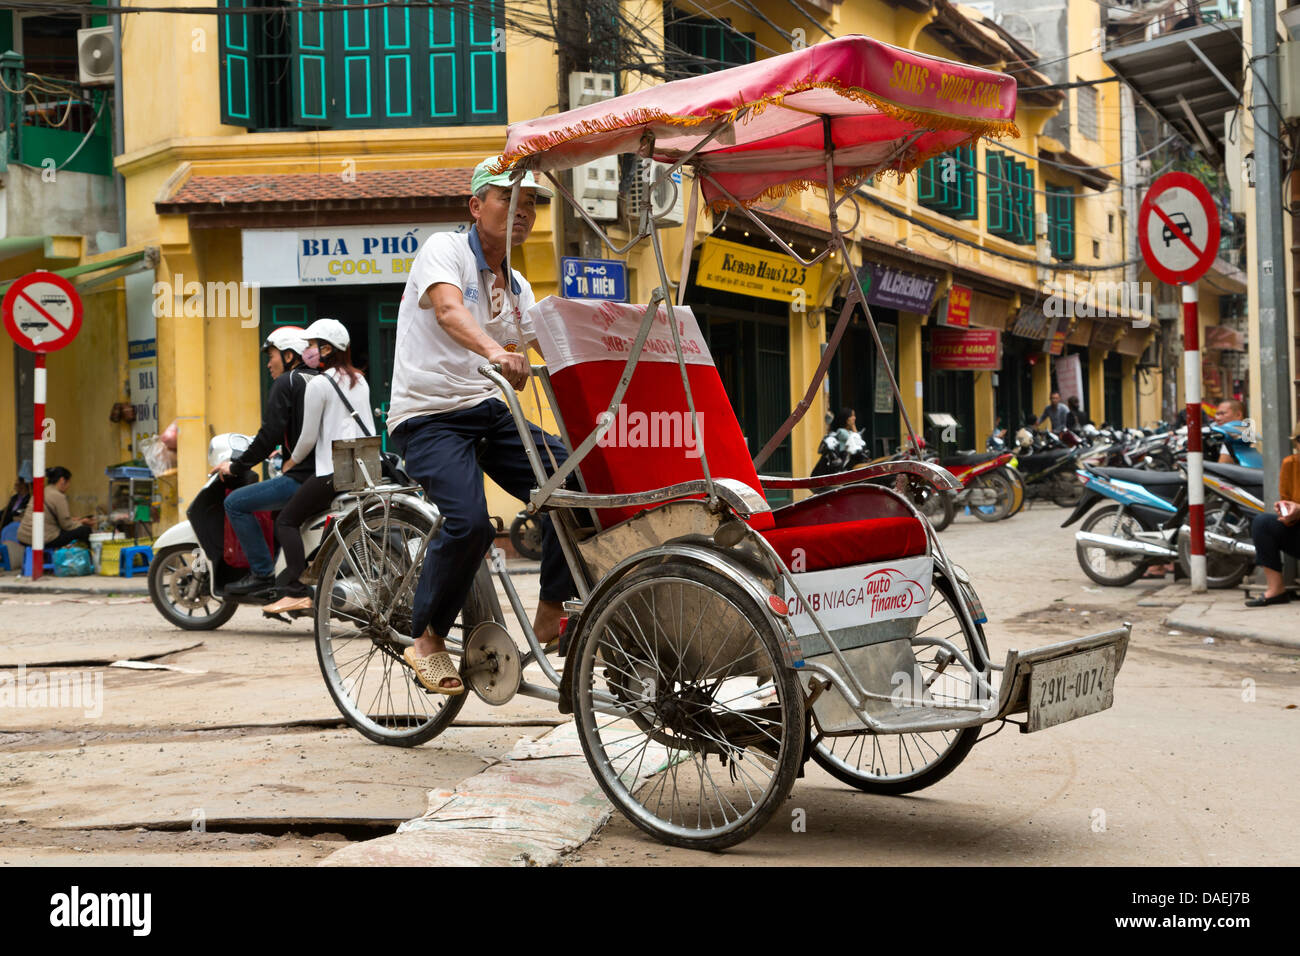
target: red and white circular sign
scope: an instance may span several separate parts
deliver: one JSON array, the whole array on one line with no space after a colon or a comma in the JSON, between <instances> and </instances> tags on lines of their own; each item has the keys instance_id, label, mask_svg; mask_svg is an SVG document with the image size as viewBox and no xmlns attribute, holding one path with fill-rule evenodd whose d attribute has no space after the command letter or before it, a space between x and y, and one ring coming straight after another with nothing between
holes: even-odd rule
<instances>
[{"instance_id":1,"label":"red and white circular sign","mask_svg":"<svg viewBox=\"0 0 1300 956\"><path fill-rule=\"evenodd\" d=\"M5 329L18 345L32 352L48 353L62 349L74 339L81 327L83 312L82 302L74 287L67 279L47 271L37 271L15 280L4 297L2 308Z\"/></svg>"},{"instance_id":2,"label":"red and white circular sign","mask_svg":"<svg viewBox=\"0 0 1300 956\"><path fill-rule=\"evenodd\" d=\"M1138 219L1138 235L1143 257L1154 274L1164 282L1177 285L1195 282L1207 271L1217 256L1220 237L1219 215L1214 200L1201 180L1185 172L1170 172L1153 182L1142 203Z\"/></svg>"}]
</instances>

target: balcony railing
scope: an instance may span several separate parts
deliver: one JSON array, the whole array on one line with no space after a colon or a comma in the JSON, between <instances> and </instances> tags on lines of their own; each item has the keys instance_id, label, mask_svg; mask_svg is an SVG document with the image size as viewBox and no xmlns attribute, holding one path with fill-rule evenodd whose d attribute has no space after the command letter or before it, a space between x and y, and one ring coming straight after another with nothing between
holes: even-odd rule
<instances>
[{"instance_id":1,"label":"balcony railing","mask_svg":"<svg viewBox=\"0 0 1300 956\"><path fill-rule=\"evenodd\" d=\"M1112 7L1111 24L1106 43L1111 48L1136 44L1170 33L1207 23L1238 19L1241 15L1241 0L1215 0L1211 2L1198 3L1193 0L1175 0L1163 4L1157 3L1123 2Z\"/></svg>"},{"instance_id":2,"label":"balcony railing","mask_svg":"<svg viewBox=\"0 0 1300 956\"><path fill-rule=\"evenodd\" d=\"M24 71L22 56L11 51L0 55L0 135L4 140L0 153L0 166L14 163L40 168L110 175L112 170L112 87L85 87L66 78L45 76Z\"/></svg>"}]
</instances>

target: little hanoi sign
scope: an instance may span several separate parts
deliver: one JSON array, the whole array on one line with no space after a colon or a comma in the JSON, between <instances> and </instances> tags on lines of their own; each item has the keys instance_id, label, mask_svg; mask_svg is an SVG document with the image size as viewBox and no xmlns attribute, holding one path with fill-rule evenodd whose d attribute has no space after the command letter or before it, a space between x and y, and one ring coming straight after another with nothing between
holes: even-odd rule
<instances>
[{"instance_id":1,"label":"little hanoi sign","mask_svg":"<svg viewBox=\"0 0 1300 956\"><path fill-rule=\"evenodd\" d=\"M1001 367L1000 342L1000 332L996 330L977 329L973 330L934 328L931 333L931 367L935 369L980 370L995 370Z\"/></svg>"}]
</instances>

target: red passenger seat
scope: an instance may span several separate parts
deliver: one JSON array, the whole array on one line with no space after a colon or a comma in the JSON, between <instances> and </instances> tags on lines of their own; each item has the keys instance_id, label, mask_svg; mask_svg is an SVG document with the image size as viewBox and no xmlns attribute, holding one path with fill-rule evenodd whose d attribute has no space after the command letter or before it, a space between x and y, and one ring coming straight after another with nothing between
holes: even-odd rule
<instances>
[{"instance_id":1,"label":"red passenger seat","mask_svg":"<svg viewBox=\"0 0 1300 956\"><path fill-rule=\"evenodd\" d=\"M704 478L664 305L660 309L611 429L579 466L587 492L598 494L633 493ZM548 297L529 310L570 444L579 445L597 424L597 416L608 409L644 314L644 306ZM809 571L926 553L925 527L888 490L875 486L860 486L822 495L749 519L788 564L801 555L801 570ZM748 446L691 309L675 306L681 343L712 477L736 479L762 494ZM641 505L598 511L605 528L647 509Z\"/></svg>"}]
</instances>

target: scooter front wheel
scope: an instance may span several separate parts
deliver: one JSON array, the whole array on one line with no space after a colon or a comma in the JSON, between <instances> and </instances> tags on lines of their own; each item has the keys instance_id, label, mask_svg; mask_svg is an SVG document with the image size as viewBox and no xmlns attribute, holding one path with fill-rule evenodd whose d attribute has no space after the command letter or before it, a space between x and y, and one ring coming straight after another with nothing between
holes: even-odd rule
<instances>
[{"instance_id":1,"label":"scooter front wheel","mask_svg":"<svg viewBox=\"0 0 1300 956\"><path fill-rule=\"evenodd\" d=\"M1110 552L1100 546L1076 543L1076 553L1080 566L1087 576L1100 585L1116 587L1125 586L1141 577L1149 563L1142 555L1129 555ZM1085 532L1093 532L1128 540L1136 540L1138 532L1145 530L1137 518L1125 512L1120 505L1111 505L1092 512L1080 529Z\"/></svg>"},{"instance_id":2,"label":"scooter front wheel","mask_svg":"<svg viewBox=\"0 0 1300 956\"><path fill-rule=\"evenodd\" d=\"M186 630L211 630L220 627L232 617L238 607L237 602L231 599L222 600L211 593L211 572L196 570L199 548L197 544L181 544L159 550L155 556L148 573L148 590L155 607L169 623Z\"/></svg>"}]
</instances>

